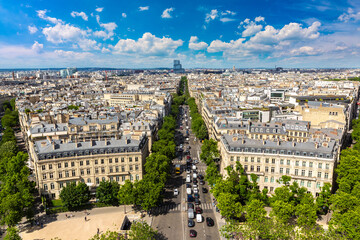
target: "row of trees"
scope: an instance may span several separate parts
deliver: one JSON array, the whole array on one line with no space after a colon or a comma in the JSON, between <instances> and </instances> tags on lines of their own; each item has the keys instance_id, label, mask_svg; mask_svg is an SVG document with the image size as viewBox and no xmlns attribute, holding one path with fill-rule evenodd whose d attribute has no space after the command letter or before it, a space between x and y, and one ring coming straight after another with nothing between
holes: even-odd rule
<instances>
[{"instance_id":1,"label":"row of trees","mask_svg":"<svg viewBox=\"0 0 360 240\"><path fill-rule=\"evenodd\" d=\"M5 128L2 139L0 143L0 215L1 223L8 226L7 235L7 239L16 239L17 235L17 230L13 227L21 221L22 217L26 216L28 219L32 219L34 215L33 207L35 188L35 183L30 181L29 180L30 171L26 164L28 157L27 153L19 152L16 142L16 139L12 128L18 126L18 114L15 108L15 99L13 99L9 102L5 102L3 106L5 113L4 117L1 120L2 124Z\"/></svg>"}]
</instances>

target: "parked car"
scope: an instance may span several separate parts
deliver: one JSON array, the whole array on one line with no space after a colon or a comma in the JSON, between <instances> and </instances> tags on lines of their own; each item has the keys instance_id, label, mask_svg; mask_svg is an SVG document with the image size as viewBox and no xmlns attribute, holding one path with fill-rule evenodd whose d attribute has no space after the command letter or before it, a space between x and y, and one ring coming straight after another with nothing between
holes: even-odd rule
<instances>
[{"instance_id":1,"label":"parked car","mask_svg":"<svg viewBox=\"0 0 360 240\"><path fill-rule=\"evenodd\" d=\"M191 188L192 187L191 184L187 183L186 186L186 188Z\"/></svg>"},{"instance_id":2,"label":"parked car","mask_svg":"<svg viewBox=\"0 0 360 240\"><path fill-rule=\"evenodd\" d=\"M194 217L194 209L188 209L188 217L189 219L193 219Z\"/></svg>"},{"instance_id":3,"label":"parked car","mask_svg":"<svg viewBox=\"0 0 360 240\"><path fill-rule=\"evenodd\" d=\"M188 203L188 209L194 209L194 204L192 203Z\"/></svg>"},{"instance_id":4,"label":"parked car","mask_svg":"<svg viewBox=\"0 0 360 240\"><path fill-rule=\"evenodd\" d=\"M202 209L198 206L194 208L196 209L195 210L196 214L201 214L202 213Z\"/></svg>"},{"instance_id":5,"label":"parked car","mask_svg":"<svg viewBox=\"0 0 360 240\"><path fill-rule=\"evenodd\" d=\"M194 178L193 181L194 184L197 184L198 183L197 179Z\"/></svg>"},{"instance_id":6,"label":"parked car","mask_svg":"<svg viewBox=\"0 0 360 240\"><path fill-rule=\"evenodd\" d=\"M190 236L191 238L195 238L197 236L197 232L196 231L192 229L191 231L190 229Z\"/></svg>"},{"instance_id":7,"label":"parked car","mask_svg":"<svg viewBox=\"0 0 360 240\"><path fill-rule=\"evenodd\" d=\"M199 199L200 197L198 193L195 193L194 196L195 199Z\"/></svg>"},{"instance_id":8,"label":"parked car","mask_svg":"<svg viewBox=\"0 0 360 240\"><path fill-rule=\"evenodd\" d=\"M188 227L194 227L195 225L195 221L191 219L189 219L188 222Z\"/></svg>"},{"instance_id":9,"label":"parked car","mask_svg":"<svg viewBox=\"0 0 360 240\"><path fill-rule=\"evenodd\" d=\"M196 219L198 223L201 223L203 220L203 218L201 214L196 214Z\"/></svg>"},{"instance_id":10,"label":"parked car","mask_svg":"<svg viewBox=\"0 0 360 240\"><path fill-rule=\"evenodd\" d=\"M193 190L194 194L198 194L198 188L194 188Z\"/></svg>"},{"instance_id":11,"label":"parked car","mask_svg":"<svg viewBox=\"0 0 360 240\"><path fill-rule=\"evenodd\" d=\"M195 205L200 205L200 201L197 197L195 200Z\"/></svg>"},{"instance_id":12,"label":"parked car","mask_svg":"<svg viewBox=\"0 0 360 240\"><path fill-rule=\"evenodd\" d=\"M178 189L174 189L174 196L180 195L179 194L179 193Z\"/></svg>"},{"instance_id":13,"label":"parked car","mask_svg":"<svg viewBox=\"0 0 360 240\"><path fill-rule=\"evenodd\" d=\"M204 185L206 183L202 180L201 179L199 183L202 185Z\"/></svg>"},{"instance_id":14,"label":"parked car","mask_svg":"<svg viewBox=\"0 0 360 240\"><path fill-rule=\"evenodd\" d=\"M191 188L187 188L186 190L187 194L192 194L192 192Z\"/></svg>"},{"instance_id":15,"label":"parked car","mask_svg":"<svg viewBox=\"0 0 360 240\"><path fill-rule=\"evenodd\" d=\"M206 221L207 226L210 226L208 227L213 226L214 226L214 222L212 218L208 217L207 216Z\"/></svg>"},{"instance_id":16,"label":"parked car","mask_svg":"<svg viewBox=\"0 0 360 240\"><path fill-rule=\"evenodd\" d=\"M208 192L207 188L203 187L202 189L202 193L207 193Z\"/></svg>"}]
</instances>

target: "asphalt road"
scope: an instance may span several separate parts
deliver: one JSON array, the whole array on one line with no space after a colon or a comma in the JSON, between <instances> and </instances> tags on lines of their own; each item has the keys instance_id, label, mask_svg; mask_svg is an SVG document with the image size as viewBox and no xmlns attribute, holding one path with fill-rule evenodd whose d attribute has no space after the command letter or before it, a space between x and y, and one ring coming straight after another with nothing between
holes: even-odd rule
<instances>
[{"instance_id":1,"label":"asphalt road","mask_svg":"<svg viewBox=\"0 0 360 240\"><path fill-rule=\"evenodd\" d=\"M173 166L180 163L182 167L182 173L176 176L174 172L171 178L167 183L164 203L160 206L152 210L153 218L152 227L162 232L167 239L175 240L198 239L203 239L207 240L216 239L220 239L218 228L216 222L211 199L209 193L202 193L202 187L208 188L207 184L203 185L199 185L200 206L202 210L203 222L199 223L194 218L195 224L193 228L188 227L186 183L185 182L186 174L185 170L186 166L186 156L183 152L180 156L173 160ZM206 164L200 162L199 156L201 147L199 141L194 141L195 136L191 131L188 107L185 105L189 129L189 141L185 141L186 129L186 125L185 121L181 121L182 130L181 131L178 124L176 139L177 145L183 144L183 150L190 146L190 155L192 159L198 159L197 172L199 174L205 175ZM205 221L206 217L211 217L214 221L215 225L211 227L207 226ZM190 229L194 229L197 233L197 238L190 238ZM174 196L173 191L176 187L179 191L179 196Z\"/></svg>"}]
</instances>

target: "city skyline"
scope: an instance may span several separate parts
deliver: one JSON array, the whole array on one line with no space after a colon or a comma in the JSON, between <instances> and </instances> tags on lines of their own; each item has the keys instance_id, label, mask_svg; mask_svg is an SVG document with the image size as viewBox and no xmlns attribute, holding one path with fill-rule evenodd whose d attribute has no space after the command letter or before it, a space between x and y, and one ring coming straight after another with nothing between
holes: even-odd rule
<instances>
[{"instance_id":1,"label":"city skyline","mask_svg":"<svg viewBox=\"0 0 360 240\"><path fill-rule=\"evenodd\" d=\"M194 3L190 1L169 3L164 1L151 2L141 1L120 3L115 1L84 1L55 3L39 1L21 1L11 2L1 1L0 12L0 68L59 68L71 66L84 67L143 68L172 67L172 59L179 59L185 68L229 68L235 65L238 68L255 68L280 66L285 67L323 68L330 67L359 67L360 39L360 3L353 1L309 1L300 2L290 1L285 4L281 1L257 1L252 3L233 1L226 1L220 4L214 1Z\"/></svg>"}]
</instances>

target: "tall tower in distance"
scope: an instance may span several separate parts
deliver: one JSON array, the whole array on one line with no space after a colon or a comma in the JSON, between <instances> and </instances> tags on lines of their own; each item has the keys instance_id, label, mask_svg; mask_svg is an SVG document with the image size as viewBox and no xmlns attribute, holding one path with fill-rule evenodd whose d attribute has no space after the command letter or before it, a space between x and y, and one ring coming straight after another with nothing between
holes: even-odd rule
<instances>
[{"instance_id":1,"label":"tall tower in distance","mask_svg":"<svg viewBox=\"0 0 360 240\"><path fill-rule=\"evenodd\" d=\"M182 67L181 62L180 64L180 60L174 60L173 72L176 73L184 73L185 71Z\"/></svg>"}]
</instances>

